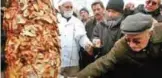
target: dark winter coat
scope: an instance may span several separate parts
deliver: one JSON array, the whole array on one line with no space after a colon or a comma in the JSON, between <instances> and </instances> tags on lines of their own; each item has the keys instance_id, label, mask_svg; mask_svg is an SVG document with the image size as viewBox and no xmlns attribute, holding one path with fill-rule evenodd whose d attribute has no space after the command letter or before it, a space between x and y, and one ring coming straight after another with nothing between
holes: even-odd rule
<instances>
[{"instance_id":1,"label":"dark winter coat","mask_svg":"<svg viewBox=\"0 0 162 78\"><path fill-rule=\"evenodd\" d=\"M110 50L113 46L116 41L121 38L122 34L120 28L120 24L123 19L123 16L119 17L117 20L113 21L108 21L102 22L98 24L97 25L94 29L92 36L92 40L94 38L99 38L101 41L102 46L100 51L101 52L97 54L99 54L98 57L105 55L106 53L110 51Z\"/></svg>"}]
</instances>

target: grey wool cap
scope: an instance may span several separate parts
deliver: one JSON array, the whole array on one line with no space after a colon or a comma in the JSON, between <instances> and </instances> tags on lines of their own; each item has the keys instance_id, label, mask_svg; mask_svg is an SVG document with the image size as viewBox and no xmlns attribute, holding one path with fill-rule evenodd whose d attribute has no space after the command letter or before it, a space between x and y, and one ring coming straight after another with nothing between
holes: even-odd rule
<instances>
[{"instance_id":1,"label":"grey wool cap","mask_svg":"<svg viewBox=\"0 0 162 78\"><path fill-rule=\"evenodd\" d=\"M138 14L131 15L126 17L125 20L122 21L121 25L121 29L122 33L126 34L130 33L128 34L135 34L140 33L146 30L147 29L151 28L153 21L153 19L151 15L147 15L142 13L136 13Z\"/></svg>"}]
</instances>

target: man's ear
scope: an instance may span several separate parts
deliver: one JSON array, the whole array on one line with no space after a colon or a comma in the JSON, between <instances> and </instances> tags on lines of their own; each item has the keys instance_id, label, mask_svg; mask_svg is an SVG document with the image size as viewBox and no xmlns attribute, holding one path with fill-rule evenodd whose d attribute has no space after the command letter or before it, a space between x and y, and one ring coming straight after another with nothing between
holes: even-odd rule
<instances>
[{"instance_id":1,"label":"man's ear","mask_svg":"<svg viewBox=\"0 0 162 78\"><path fill-rule=\"evenodd\" d=\"M149 35L152 36L153 32L154 31L149 31Z\"/></svg>"},{"instance_id":2,"label":"man's ear","mask_svg":"<svg viewBox=\"0 0 162 78\"><path fill-rule=\"evenodd\" d=\"M58 6L59 11L60 13L62 9L61 6Z\"/></svg>"}]
</instances>

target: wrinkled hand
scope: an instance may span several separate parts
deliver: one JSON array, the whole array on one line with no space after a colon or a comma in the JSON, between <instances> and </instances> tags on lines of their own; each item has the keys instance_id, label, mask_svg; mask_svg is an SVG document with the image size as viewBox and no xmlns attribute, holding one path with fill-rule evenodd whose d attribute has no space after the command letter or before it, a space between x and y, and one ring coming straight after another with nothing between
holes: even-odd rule
<instances>
[{"instance_id":1,"label":"wrinkled hand","mask_svg":"<svg viewBox=\"0 0 162 78\"><path fill-rule=\"evenodd\" d=\"M85 49L88 53L89 55L93 55L93 44L87 44L85 47Z\"/></svg>"},{"instance_id":2,"label":"wrinkled hand","mask_svg":"<svg viewBox=\"0 0 162 78\"><path fill-rule=\"evenodd\" d=\"M93 47L98 48L102 47L101 46L101 40L99 38L95 38L91 41L93 42Z\"/></svg>"},{"instance_id":3,"label":"wrinkled hand","mask_svg":"<svg viewBox=\"0 0 162 78\"><path fill-rule=\"evenodd\" d=\"M125 9L134 10L135 8L134 4L130 2L125 5Z\"/></svg>"}]
</instances>

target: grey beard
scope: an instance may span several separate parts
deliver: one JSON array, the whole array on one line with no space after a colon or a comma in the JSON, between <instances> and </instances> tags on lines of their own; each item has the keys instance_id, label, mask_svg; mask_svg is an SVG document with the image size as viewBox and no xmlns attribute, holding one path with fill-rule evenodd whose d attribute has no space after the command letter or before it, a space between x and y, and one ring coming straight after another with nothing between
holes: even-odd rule
<instances>
[{"instance_id":1,"label":"grey beard","mask_svg":"<svg viewBox=\"0 0 162 78\"><path fill-rule=\"evenodd\" d=\"M114 21L119 19L119 17L120 19L122 15L118 15L120 16L111 17L107 17L107 21Z\"/></svg>"}]
</instances>

